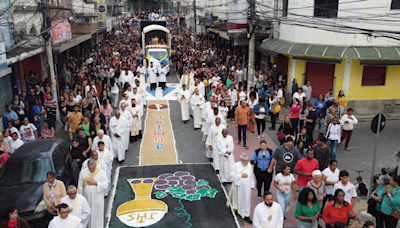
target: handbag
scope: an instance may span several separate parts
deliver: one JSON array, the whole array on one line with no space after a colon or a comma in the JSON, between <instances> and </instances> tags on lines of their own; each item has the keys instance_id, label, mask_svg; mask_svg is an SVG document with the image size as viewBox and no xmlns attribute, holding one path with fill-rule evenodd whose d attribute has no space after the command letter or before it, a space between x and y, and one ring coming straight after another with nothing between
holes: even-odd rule
<instances>
[{"instance_id":1,"label":"handbag","mask_svg":"<svg viewBox=\"0 0 400 228\"><path fill-rule=\"evenodd\" d=\"M285 135L282 131L278 131L280 132L276 132L278 133L276 134L279 140L279 141L283 141L285 139Z\"/></svg>"},{"instance_id":2,"label":"handbag","mask_svg":"<svg viewBox=\"0 0 400 228\"><path fill-rule=\"evenodd\" d=\"M281 106L279 105L275 105L274 108L273 112L274 110L274 114L279 113L281 110Z\"/></svg>"},{"instance_id":3,"label":"handbag","mask_svg":"<svg viewBox=\"0 0 400 228\"><path fill-rule=\"evenodd\" d=\"M266 114L263 118L264 121L267 122L267 117Z\"/></svg>"},{"instance_id":4,"label":"handbag","mask_svg":"<svg viewBox=\"0 0 400 228\"><path fill-rule=\"evenodd\" d=\"M286 104L285 103L285 98L283 97L282 96L279 100L279 104L282 105Z\"/></svg>"},{"instance_id":5,"label":"handbag","mask_svg":"<svg viewBox=\"0 0 400 228\"><path fill-rule=\"evenodd\" d=\"M393 208L391 214L390 215L396 219L399 220L400 218L400 211L397 210Z\"/></svg>"},{"instance_id":6,"label":"handbag","mask_svg":"<svg viewBox=\"0 0 400 228\"><path fill-rule=\"evenodd\" d=\"M22 109L17 113L20 115L25 115L25 113L23 109Z\"/></svg>"},{"instance_id":7,"label":"handbag","mask_svg":"<svg viewBox=\"0 0 400 228\"><path fill-rule=\"evenodd\" d=\"M377 202L371 198L367 201L368 206L367 211L367 212L373 216L376 216L376 206Z\"/></svg>"}]
</instances>

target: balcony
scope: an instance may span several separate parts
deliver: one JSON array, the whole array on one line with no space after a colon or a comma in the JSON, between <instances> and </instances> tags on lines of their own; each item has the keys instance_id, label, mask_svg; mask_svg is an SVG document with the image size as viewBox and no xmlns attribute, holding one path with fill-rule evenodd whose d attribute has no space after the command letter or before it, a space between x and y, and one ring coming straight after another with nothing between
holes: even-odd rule
<instances>
[{"instance_id":1,"label":"balcony","mask_svg":"<svg viewBox=\"0 0 400 228\"><path fill-rule=\"evenodd\" d=\"M75 24L71 25L71 28L73 35L78 34L91 34L95 33L98 29L98 24L96 23L89 23L87 24Z\"/></svg>"}]
</instances>

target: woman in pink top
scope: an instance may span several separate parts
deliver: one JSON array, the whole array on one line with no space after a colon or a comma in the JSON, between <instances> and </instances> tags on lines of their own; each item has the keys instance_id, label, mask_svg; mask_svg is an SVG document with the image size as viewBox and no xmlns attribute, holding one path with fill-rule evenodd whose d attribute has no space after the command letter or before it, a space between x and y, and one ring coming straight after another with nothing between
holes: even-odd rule
<instances>
[{"instance_id":1,"label":"woman in pink top","mask_svg":"<svg viewBox=\"0 0 400 228\"><path fill-rule=\"evenodd\" d=\"M290 114L291 123L294 129L294 132L296 136L298 132L299 114L301 107L297 98L293 98L293 104L289 112Z\"/></svg>"},{"instance_id":2,"label":"woman in pink top","mask_svg":"<svg viewBox=\"0 0 400 228\"><path fill-rule=\"evenodd\" d=\"M102 113L105 117L106 121L106 125L108 126L109 120L110 119L113 112L113 109L108 99L104 99L101 106L100 107L100 113Z\"/></svg>"}]
</instances>

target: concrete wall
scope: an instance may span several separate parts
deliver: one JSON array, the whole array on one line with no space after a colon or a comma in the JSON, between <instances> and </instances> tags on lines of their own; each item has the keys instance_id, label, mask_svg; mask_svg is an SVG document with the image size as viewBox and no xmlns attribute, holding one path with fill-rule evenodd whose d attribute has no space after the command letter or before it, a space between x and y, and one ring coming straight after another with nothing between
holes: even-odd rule
<instances>
[{"instance_id":1,"label":"concrete wall","mask_svg":"<svg viewBox=\"0 0 400 228\"><path fill-rule=\"evenodd\" d=\"M354 109L354 111L355 115L362 116L371 116L371 117L379 113L387 114L386 117L399 117L400 113L400 99L394 99L390 100L366 100L352 101L348 101L348 107L350 107Z\"/></svg>"}]
</instances>

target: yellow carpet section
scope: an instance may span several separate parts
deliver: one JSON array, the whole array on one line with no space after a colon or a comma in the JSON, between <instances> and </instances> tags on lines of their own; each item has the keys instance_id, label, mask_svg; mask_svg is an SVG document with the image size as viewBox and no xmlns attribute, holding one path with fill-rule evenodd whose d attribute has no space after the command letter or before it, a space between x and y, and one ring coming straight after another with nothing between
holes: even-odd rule
<instances>
[{"instance_id":1,"label":"yellow carpet section","mask_svg":"<svg viewBox=\"0 0 400 228\"><path fill-rule=\"evenodd\" d=\"M166 100L150 100L148 102L147 115L144 134L142 140L142 144L140 154L140 160L139 165L149 165L172 164L177 164L177 155L171 121L170 121L168 101ZM167 105L167 108L161 108L158 112L157 108L154 109L150 107L158 104L163 105Z\"/></svg>"}]
</instances>

